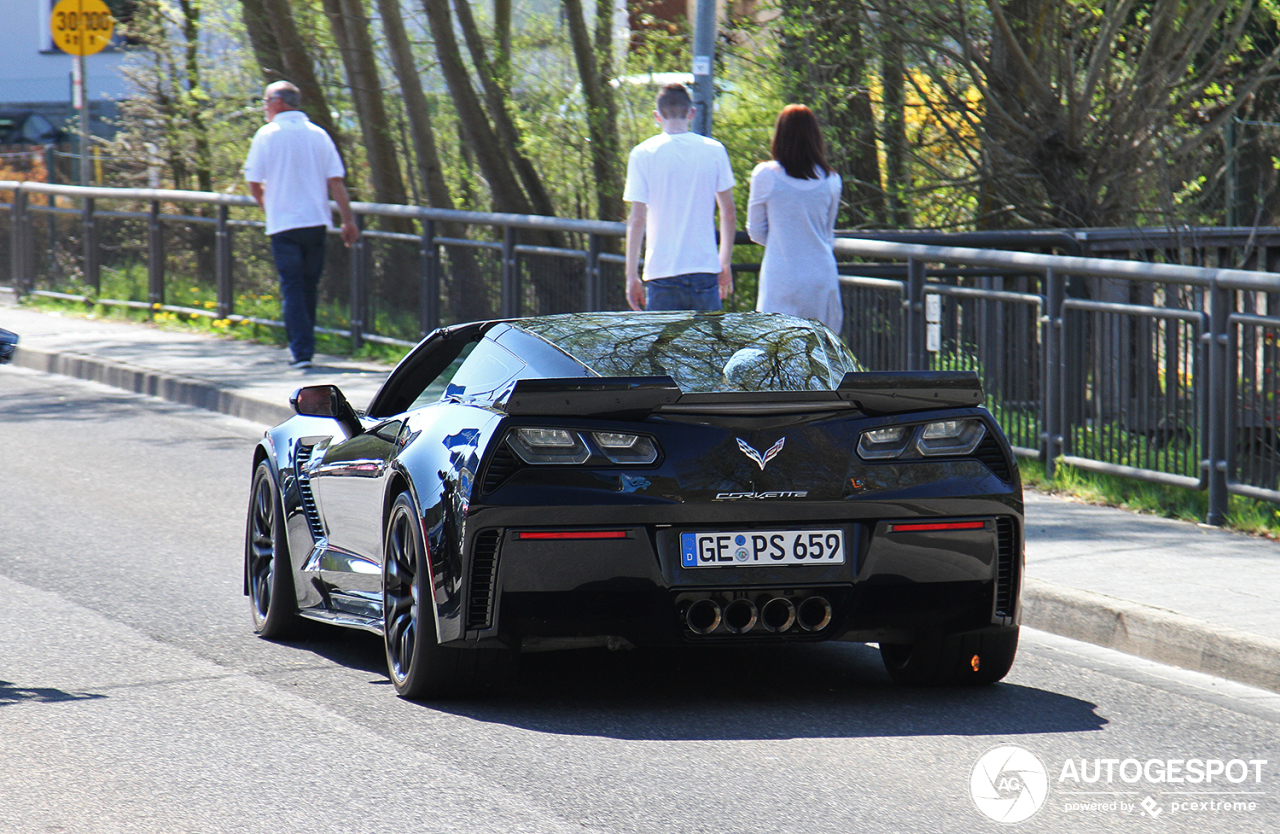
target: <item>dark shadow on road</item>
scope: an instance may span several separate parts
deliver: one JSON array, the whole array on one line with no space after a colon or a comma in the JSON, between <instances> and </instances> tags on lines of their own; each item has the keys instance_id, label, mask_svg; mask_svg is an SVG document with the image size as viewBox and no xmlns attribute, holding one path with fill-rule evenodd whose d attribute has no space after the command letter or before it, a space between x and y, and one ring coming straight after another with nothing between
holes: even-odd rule
<instances>
[{"instance_id":1,"label":"dark shadow on road","mask_svg":"<svg viewBox=\"0 0 1280 834\"><path fill-rule=\"evenodd\" d=\"M20 687L13 683L5 681L0 681L0 707L23 702L53 703L60 702L103 699L105 695L86 693L69 693L55 688L27 687Z\"/></svg>"},{"instance_id":2,"label":"dark shadow on road","mask_svg":"<svg viewBox=\"0 0 1280 834\"><path fill-rule=\"evenodd\" d=\"M1013 735L1097 731L1107 724L1092 702L1012 682L974 688L911 688L894 685L886 676L876 648L859 644L813 644L784 647L643 650L611 653L601 649L521 655L518 675L496 694L484 699L422 703L425 708L540 732L634 740L714 740L887 737L942 735ZM344 665L376 674L370 683L388 688L381 638L368 634L343 634L335 629L324 629L297 646Z\"/></svg>"}]
</instances>

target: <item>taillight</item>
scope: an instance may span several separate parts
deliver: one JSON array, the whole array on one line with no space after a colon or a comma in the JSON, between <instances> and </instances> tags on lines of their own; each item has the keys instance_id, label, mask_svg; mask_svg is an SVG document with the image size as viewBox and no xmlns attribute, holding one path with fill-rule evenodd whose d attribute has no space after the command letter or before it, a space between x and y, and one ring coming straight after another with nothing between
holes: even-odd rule
<instances>
[{"instance_id":1,"label":"taillight","mask_svg":"<svg viewBox=\"0 0 1280 834\"><path fill-rule=\"evenodd\" d=\"M654 440L648 436L631 433L599 431L582 432L572 429L545 427L519 427L512 430L507 437L508 446L527 464L559 464L564 465L585 464L593 458L602 465L605 459L614 464L645 465L655 462L658 457L658 449Z\"/></svg>"}]
</instances>

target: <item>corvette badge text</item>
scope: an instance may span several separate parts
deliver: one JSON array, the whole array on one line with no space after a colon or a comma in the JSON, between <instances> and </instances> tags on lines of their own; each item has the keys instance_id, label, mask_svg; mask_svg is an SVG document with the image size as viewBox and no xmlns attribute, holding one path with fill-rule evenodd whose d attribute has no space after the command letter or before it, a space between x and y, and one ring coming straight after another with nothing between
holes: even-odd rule
<instances>
[{"instance_id":1,"label":"corvette badge text","mask_svg":"<svg viewBox=\"0 0 1280 834\"><path fill-rule=\"evenodd\" d=\"M1065 814L1132 815L1154 819L1164 815L1207 814L1215 816L1242 815L1256 810L1268 795L1265 788L1268 760L1252 758L1068 758L1048 770L1036 755L1021 747L1007 745L990 750L978 759L970 775L970 793L977 811L998 823L1013 824L1030 818L1046 805Z\"/></svg>"}]
</instances>

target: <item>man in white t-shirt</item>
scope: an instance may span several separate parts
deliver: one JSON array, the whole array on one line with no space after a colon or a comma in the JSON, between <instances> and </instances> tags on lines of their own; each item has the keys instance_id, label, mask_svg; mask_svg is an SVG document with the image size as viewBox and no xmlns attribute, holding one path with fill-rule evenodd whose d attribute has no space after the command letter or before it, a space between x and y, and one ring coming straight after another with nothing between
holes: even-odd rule
<instances>
[{"instance_id":1,"label":"man in white t-shirt","mask_svg":"<svg viewBox=\"0 0 1280 834\"><path fill-rule=\"evenodd\" d=\"M318 285L323 269L326 237L333 224L329 197L337 203L342 218L341 237L348 247L359 237L343 178L346 170L332 140L324 130L313 124L300 109L301 97L298 88L285 80L267 86L263 100L267 124L255 133L243 170L251 193L266 213L266 226L281 287L283 317L292 357L291 368L310 368L315 346L314 332Z\"/></svg>"},{"instance_id":2,"label":"man in white t-shirt","mask_svg":"<svg viewBox=\"0 0 1280 834\"><path fill-rule=\"evenodd\" d=\"M626 234L626 289L629 306L636 310L717 310L733 290L731 261L736 220L732 191L735 182L727 153L721 142L688 131L694 110L687 88L678 83L665 85L659 93L654 116L663 132L637 145L630 153L623 198L631 203ZM717 253L713 207L719 207L720 241ZM642 242L646 244L643 282L639 271L639 255Z\"/></svg>"}]
</instances>

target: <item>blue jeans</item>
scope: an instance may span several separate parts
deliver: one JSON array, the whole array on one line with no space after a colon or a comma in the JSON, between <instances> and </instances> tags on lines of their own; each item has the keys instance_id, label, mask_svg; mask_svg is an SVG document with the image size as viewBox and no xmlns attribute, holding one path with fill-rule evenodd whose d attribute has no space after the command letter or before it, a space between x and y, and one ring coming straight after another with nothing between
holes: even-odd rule
<instances>
[{"instance_id":1,"label":"blue jeans","mask_svg":"<svg viewBox=\"0 0 1280 834\"><path fill-rule=\"evenodd\" d=\"M718 311L723 308L719 294L718 275L714 273L691 273L680 275L653 279L645 282L646 296L646 310L655 311L687 310L704 311Z\"/></svg>"},{"instance_id":2,"label":"blue jeans","mask_svg":"<svg viewBox=\"0 0 1280 834\"><path fill-rule=\"evenodd\" d=\"M312 360L315 346L314 330L317 304L317 288L323 270L327 229L323 225L285 230L270 236L273 257L279 277L282 297L283 317L290 350L294 361Z\"/></svg>"}]
</instances>

